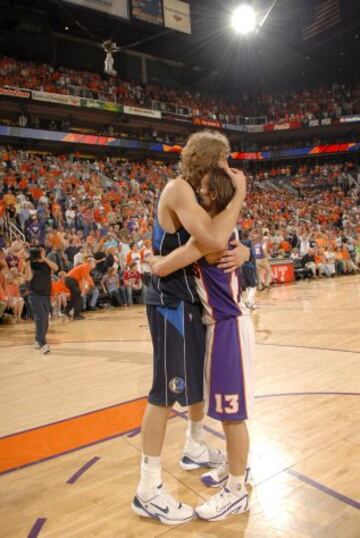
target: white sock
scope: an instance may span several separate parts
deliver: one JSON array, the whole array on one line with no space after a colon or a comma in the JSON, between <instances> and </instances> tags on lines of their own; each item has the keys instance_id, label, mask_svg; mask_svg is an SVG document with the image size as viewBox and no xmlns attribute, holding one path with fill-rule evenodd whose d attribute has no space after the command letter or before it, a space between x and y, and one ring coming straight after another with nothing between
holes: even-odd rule
<instances>
[{"instance_id":1,"label":"white sock","mask_svg":"<svg viewBox=\"0 0 360 538\"><path fill-rule=\"evenodd\" d=\"M245 492L246 494L245 483L245 475L237 476L230 474L229 475L227 482L226 487L232 494L238 496L242 496Z\"/></svg>"},{"instance_id":2,"label":"white sock","mask_svg":"<svg viewBox=\"0 0 360 538\"><path fill-rule=\"evenodd\" d=\"M203 425L202 421L198 421L196 422L189 420L188 423L187 438L196 442L197 443L203 443L204 441L204 434Z\"/></svg>"},{"instance_id":3,"label":"white sock","mask_svg":"<svg viewBox=\"0 0 360 538\"><path fill-rule=\"evenodd\" d=\"M142 457L140 478L140 482L138 486L138 491L142 498L146 500L154 495L156 488L162 483L161 474L161 468L160 457L155 457L147 456L143 454Z\"/></svg>"},{"instance_id":4,"label":"white sock","mask_svg":"<svg viewBox=\"0 0 360 538\"><path fill-rule=\"evenodd\" d=\"M248 290L247 301L252 305L254 302L255 295L256 291L256 287L249 287Z\"/></svg>"}]
</instances>

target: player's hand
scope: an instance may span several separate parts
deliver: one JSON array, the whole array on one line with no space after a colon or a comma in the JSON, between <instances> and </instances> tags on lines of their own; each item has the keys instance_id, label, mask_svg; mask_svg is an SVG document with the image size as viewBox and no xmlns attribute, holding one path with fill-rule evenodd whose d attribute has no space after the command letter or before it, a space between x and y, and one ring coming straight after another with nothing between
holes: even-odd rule
<instances>
[{"instance_id":1,"label":"player's hand","mask_svg":"<svg viewBox=\"0 0 360 538\"><path fill-rule=\"evenodd\" d=\"M227 162L218 161L219 166L223 169L230 179L233 185L236 190L242 193L244 200L246 195L246 177L243 171L238 169L230 168Z\"/></svg>"},{"instance_id":2,"label":"player's hand","mask_svg":"<svg viewBox=\"0 0 360 538\"><path fill-rule=\"evenodd\" d=\"M147 260L147 262L149 265L152 273L156 275L159 264L163 258L162 256L158 256L154 255L156 256L150 256Z\"/></svg>"},{"instance_id":3,"label":"player's hand","mask_svg":"<svg viewBox=\"0 0 360 538\"><path fill-rule=\"evenodd\" d=\"M228 250L223 253L217 265L218 268L224 269L226 273L231 272L242 266L245 262L249 260L250 256L250 249L244 245L237 240L234 240L230 243L235 247L231 250Z\"/></svg>"}]
</instances>

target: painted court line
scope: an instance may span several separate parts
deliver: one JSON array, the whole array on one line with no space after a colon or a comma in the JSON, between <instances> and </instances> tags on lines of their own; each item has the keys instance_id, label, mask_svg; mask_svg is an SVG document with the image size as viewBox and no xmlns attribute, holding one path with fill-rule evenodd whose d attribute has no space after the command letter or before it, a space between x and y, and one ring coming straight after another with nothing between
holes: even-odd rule
<instances>
[{"instance_id":1,"label":"painted court line","mask_svg":"<svg viewBox=\"0 0 360 538\"><path fill-rule=\"evenodd\" d=\"M360 503L355 500L344 495L332 489L327 487L320 483L294 470L290 469L287 472L287 473L307 484L332 497L348 505L360 510Z\"/></svg>"},{"instance_id":2,"label":"painted court line","mask_svg":"<svg viewBox=\"0 0 360 538\"><path fill-rule=\"evenodd\" d=\"M306 392L279 393L260 395L255 396L255 399L263 399L276 397L280 397L307 396L360 396L360 393L354 392L337 392L311 391Z\"/></svg>"},{"instance_id":3,"label":"painted court line","mask_svg":"<svg viewBox=\"0 0 360 538\"><path fill-rule=\"evenodd\" d=\"M27 538L36 538L39 534L42 528L46 521L46 518L38 518L35 522L32 528L29 533Z\"/></svg>"},{"instance_id":4,"label":"painted court line","mask_svg":"<svg viewBox=\"0 0 360 538\"><path fill-rule=\"evenodd\" d=\"M88 469L100 460L100 457L94 457L80 468L77 472L72 475L67 481L68 484L74 484Z\"/></svg>"},{"instance_id":5,"label":"painted court line","mask_svg":"<svg viewBox=\"0 0 360 538\"><path fill-rule=\"evenodd\" d=\"M339 352L355 354L360 354L360 351L356 350L352 350L333 348L319 347L311 346L299 345L280 343L260 342L256 342L256 345L263 346L284 347L295 348L304 349L317 350L335 352Z\"/></svg>"},{"instance_id":6,"label":"painted court line","mask_svg":"<svg viewBox=\"0 0 360 538\"><path fill-rule=\"evenodd\" d=\"M2 456L0 462L0 476L20 469L59 457L66 454L126 435L130 438L134 437L140 433L141 422L147 400L143 397L133 400L116 404L100 409L9 435L0 438L0 452ZM264 398L302 396L359 396L359 393L325 392L304 392L302 393L283 393L254 396L258 399ZM224 434L204 424L204 429L216 437L224 440ZM187 414L173 409L170 418L179 417L187 421Z\"/></svg>"},{"instance_id":7,"label":"painted court line","mask_svg":"<svg viewBox=\"0 0 360 538\"><path fill-rule=\"evenodd\" d=\"M7 438L16 436L17 435L21 435L28 432L32 432L41 429L45 427L63 423L78 418L84 417L88 415L92 415L100 411L110 410L111 409L116 408L122 405L130 403L143 401L146 398L143 396L136 398L122 402L115 403L108 406L83 413L48 423L43 424L35 427L5 435L6 436L0 436L0 441Z\"/></svg>"},{"instance_id":8,"label":"painted court line","mask_svg":"<svg viewBox=\"0 0 360 538\"><path fill-rule=\"evenodd\" d=\"M316 488L322 492L333 497L340 501L345 503L355 508L360 510L360 503L355 500L343 495L336 491L323 485L308 477L291 469L291 466L281 470L272 476L267 478L261 482L254 485L256 486L261 484L285 472L289 473L294 477ZM225 439L225 436L221 433L210 427L204 425L204 429L218 438ZM177 416L186 420L188 419L184 413L175 412ZM275 394L273 395L268 395L268 397L279 396ZM324 394L328 395L330 393L314 393L317 394ZM299 395L296 393L294 394L289 394L290 396ZM264 396L258 396L258 398L262 398ZM337 395L343 393L334 393ZM280 396L287 395L285 394L281 394ZM355 395L359 395L357 392Z\"/></svg>"},{"instance_id":9,"label":"painted court line","mask_svg":"<svg viewBox=\"0 0 360 538\"><path fill-rule=\"evenodd\" d=\"M66 454L128 433L140 427L147 399L142 398L81 415L40 427L4 437L0 441L0 452L2 456L0 462L0 475Z\"/></svg>"}]
</instances>

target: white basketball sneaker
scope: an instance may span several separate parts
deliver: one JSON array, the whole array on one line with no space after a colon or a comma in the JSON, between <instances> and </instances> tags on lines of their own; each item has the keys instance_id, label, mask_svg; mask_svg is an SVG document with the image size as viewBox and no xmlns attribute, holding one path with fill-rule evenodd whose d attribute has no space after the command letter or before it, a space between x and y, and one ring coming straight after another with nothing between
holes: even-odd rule
<instances>
[{"instance_id":1,"label":"white basketball sneaker","mask_svg":"<svg viewBox=\"0 0 360 538\"><path fill-rule=\"evenodd\" d=\"M139 516L152 518L157 520L166 525L177 525L191 521L195 515L193 507L181 503L172 497L161 484L157 487L157 491L153 497L146 501L142 499L138 492L136 494L131 505L134 512Z\"/></svg>"},{"instance_id":2,"label":"white basketball sneaker","mask_svg":"<svg viewBox=\"0 0 360 538\"><path fill-rule=\"evenodd\" d=\"M187 441L179 461L179 464L182 469L187 471L198 469L202 467L215 468L224 463L226 459L224 452L218 449L214 449L208 446L205 442L201 443L198 443L192 439L187 439Z\"/></svg>"},{"instance_id":3,"label":"white basketball sneaker","mask_svg":"<svg viewBox=\"0 0 360 538\"><path fill-rule=\"evenodd\" d=\"M228 479L229 473L229 466L227 460L223 464L216 468L203 474L200 478L205 486L210 487L216 488L221 487L225 485ZM252 486L252 481L251 468L247 466L245 474L245 485Z\"/></svg>"},{"instance_id":4,"label":"white basketball sneaker","mask_svg":"<svg viewBox=\"0 0 360 538\"><path fill-rule=\"evenodd\" d=\"M244 493L241 497L234 495L225 487L222 490L212 497L205 503L196 507L195 512L200 519L211 521L217 521L225 519L228 515L244 513L249 510L249 503L248 494Z\"/></svg>"}]
</instances>

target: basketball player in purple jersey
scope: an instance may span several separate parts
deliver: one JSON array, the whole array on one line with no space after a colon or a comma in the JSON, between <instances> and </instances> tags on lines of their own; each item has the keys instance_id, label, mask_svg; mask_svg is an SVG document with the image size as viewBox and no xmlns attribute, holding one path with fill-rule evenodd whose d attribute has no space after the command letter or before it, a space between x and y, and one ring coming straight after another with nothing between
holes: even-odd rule
<instances>
[{"instance_id":1,"label":"basketball player in purple jersey","mask_svg":"<svg viewBox=\"0 0 360 538\"><path fill-rule=\"evenodd\" d=\"M200 518L211 521L218 521L231 514L238 514L248 510L249 504L246 487L249 471L247 464L249 441L246 420L250 415L253 401L252 360L254 341L254 332L249 310L241 298L241 269L226 272L216 266L216 255L206 255L207 249L192 239L188 243L165 257L153 257L151 264L154 272L163 277L183 266L199 260L195 266L196 286L203 305L203 321L206 326L206 349L204 371L204 391L205 409L208 415L214 419L222 421L227 447L228 464L203 475L202 480L209 487L224 485L220 492L205 503L197 507L195 511ZM213 219L225 207L232 198L234 189L228 177L221 168L216 168L206 175L201 184L200 194L202 205Z\"/></svg>"},{"instance_id":2,"label":"basketball player in purple jersey","mask_svg":"<svg viewBox=\"0 0 360 538\"><path fill-rule=\"evenodd\" d=\"M194 518L194 511L192 507L179 502L168 493L162 483L160 457L166 429L167 416L175 401L189 408L189 425L186 436L186 442L180 464L183 469L189 470L205 467L214 468L224 461L224 455L219 451L212 449L205 442L202 424L204 414L203 401L203 370L205 351L205 334L201 316L200 300L196 291L195 279L192 267L186 267L165 278L153 276L149 285L146 300L148 318L154 351L153 355L154 367L153 381L142 425L142 457L139 482L132 505L134 512L141 516L156 519L166 524L184 523ZM228 238L236 223L246 191L245 177L242 172L230 170L225 159L230 150L228 140L221 133L204 131L191 136L181 155L181 176L167 184L160 197L153 233L153 249L155 254L166 255L187 242L191 235L212 251L222 252L227 248ZM234 186L234 195L222 212L212 219L200 205L196 195L203 177L213 167L220 163L224 166ZM248 258L248 249L239 245L235 250L241 255L235 256L229 251L226 256L232 266L237 267Z\"/></svg>"}]
</instances>

